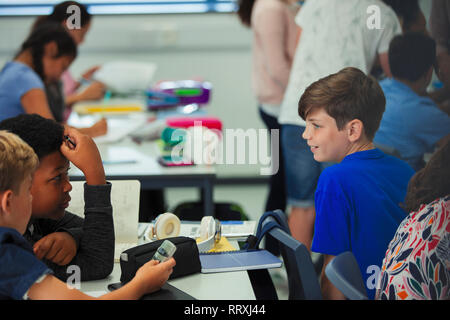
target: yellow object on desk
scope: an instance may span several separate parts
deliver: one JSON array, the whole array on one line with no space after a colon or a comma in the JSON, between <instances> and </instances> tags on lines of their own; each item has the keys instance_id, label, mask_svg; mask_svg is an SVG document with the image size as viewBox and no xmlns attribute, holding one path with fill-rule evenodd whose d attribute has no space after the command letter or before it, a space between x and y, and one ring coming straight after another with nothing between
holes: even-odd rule
<instances>
[{"instance_id":1,"label":"yellow object on desk","mask_svg":"<svg viewBox=\"0 0 450 320\"><path fill-rule=\"evenodd\" d=\"M81 105L76 107L74 111L80 114L94 114L98 113L119 114L135 112L140 112L144 111L143 106L135 104L137 105Z\"/></svg>"},{"instance_id":2,"label":"yellow object on desk","mask_svg":"<svg viewBox=\"0 0 450 320\"><path fill-rule=\"evenodd\" d=\"M239 250L237 249L232 245L231 244L226 237L222 236L219 242L214 244L216 245L209 251L207 252L221 252L235 251Z\"/></svg>"}]
</instances>

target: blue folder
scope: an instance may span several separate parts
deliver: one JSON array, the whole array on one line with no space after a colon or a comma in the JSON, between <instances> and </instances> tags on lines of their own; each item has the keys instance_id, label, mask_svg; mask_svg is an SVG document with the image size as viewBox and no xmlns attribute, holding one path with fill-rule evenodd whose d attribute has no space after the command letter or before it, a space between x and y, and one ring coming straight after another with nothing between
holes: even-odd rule
<instances>
[{"instance_id":1,"label":"blue folder","mask_svg":"<svg viewBox=\"0 0 450 320\"><path fill-rule=\"evenodd\" d=\"M235 251L211 253L200 253L201 271L203 273L209 273L226 272L246 270L267 269L281 267L282 263L281 260L266 250L243 250L239 251Z\"/></svg>"}]
</instances>

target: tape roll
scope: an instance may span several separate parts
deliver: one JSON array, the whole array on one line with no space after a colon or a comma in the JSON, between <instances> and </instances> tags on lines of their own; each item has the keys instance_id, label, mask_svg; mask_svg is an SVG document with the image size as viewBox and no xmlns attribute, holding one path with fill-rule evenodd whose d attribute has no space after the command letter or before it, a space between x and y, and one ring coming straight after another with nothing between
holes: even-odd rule
<instances>
[{"instance_id":1,"label":"tape roll","mask_svg":"<svg viewBox=\"0 0 450 320\"><path fill-rule=\"evenodd\" d=\"M171 237L175 237L179 235L180 231L180 227L181 223L179 219L175 214L167 212L167 213L162 214L157 217L155 223L153 230L153 234L156 239L163 239Z\"/></svg>"}]
</instances>

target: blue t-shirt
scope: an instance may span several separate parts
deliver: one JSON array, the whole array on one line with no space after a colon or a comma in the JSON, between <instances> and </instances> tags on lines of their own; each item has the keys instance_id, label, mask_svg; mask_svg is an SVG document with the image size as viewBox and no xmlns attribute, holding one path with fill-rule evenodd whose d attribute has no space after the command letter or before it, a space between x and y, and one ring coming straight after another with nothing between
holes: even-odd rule
<instances>
[{"instance_id":1,"label":"blue t-shirt","mask_svg":"<svg viewBox=\"0 0 450 320\"><path fill-rule=\"evenodd\" d=\"M22 96L29 91L36 88L44 90L44 86L43 82L36 72L26 65L19 62L12 61L5 64L4 68L0 72L0 121L25 113L21 101Z\"/></svg>"},{"instance_id":2,"label":"blue t-shirt","mask_svg":"<svg viewBox=\"0 0 450 320\"><path fill-rule=\"evenodd\" d=\"M440 110L437 106L430 98L417 95L411 88L401 82L394 79L384 79L380 83L386 98L386 108L378 130L373 142L396 148L400 154L401 158L408 162L415 170L419 170L423 165L423 159L424 153L433 152L435 144L442 138L450 133L450 117L444 112Z\"/></svg>"},{"instance_id":3,"label":"blue t-shirt","mask_svg":"<svg viewBox=\"0 0 450 320\"><path fill-rule=\"evenodd\" d=\"M312 247L312 251L335 256L346 251L352 251L358 263L366 286L368 297L373 299L375 293L376 279L388 246L394 235L398 226L405 217L407 213L398 206L403 201L406 194L408 182L414 173L413 169L404 161L385 154L378 149L357 152L349 155L339 163L325 169L320 176L315 195L315 206L316 212L314 236Z\"/></svg>"},{"instance_id":4,"label":"blue t-shirt","mask_svg":"<svg viewBox=\"0 0 450 320\"><path fill-rule=\"evenodd\" d=\"M43 275L53 273L43 262L37 259L33 252L31 245L21 236L17 230L0 226L0 299L10 299L21 300L32 285Z\"/></svg>"}]
</instances>

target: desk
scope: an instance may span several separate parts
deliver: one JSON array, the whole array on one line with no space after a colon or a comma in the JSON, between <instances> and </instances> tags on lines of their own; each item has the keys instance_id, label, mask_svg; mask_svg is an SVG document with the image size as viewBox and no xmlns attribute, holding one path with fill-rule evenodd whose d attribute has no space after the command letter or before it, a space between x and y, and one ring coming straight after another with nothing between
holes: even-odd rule
<instances>
[{"instance_id":1,"label":"desk","mask_svg":"<svg viewBox=\"0 0 450 320\"><path fill-rule=\"evenodd\" d=\"M156 142L143 142L139 144L135 142L129 137L126 137L117 142L107 143L97 143L103 161L108 162L104 165L106 178L110 180L125 180L136 179L140 181L142 189L155 189L171 187L196 187L200 189L200 198L204 205L204 215L214 215L213 200L213 186L216 175L216 171L213 166L199 165L184 167L172 167L170 168L162 167L157 161L160 151ZM69 173L70 179L75 181L84 180L84 174L73 165ZM77 122L86 124L85 117L79 117L74 121L69 120L69 124L76 126Z\"/></svg>"},{"instance_id":2,"label":"desk","mask_svg":"<svg viewBox=\"0 0 450 320\"><path fill-rule=\"evenodd\" d=\"M254 293L248 275L246 271L209 274L204 274L198 273L167 281L168 283L199 300L255 300ZM108 292L107 288L108 284L119 282L121 272L119 263L115 263L113 271L106 279L91 281L87 281L81 282L81 291L88 294L91 292Z\"/></svg>"},{"instance_id":3,"label":"desk","mask_svg":"<svg viewBox=\"0 0 450 320\"><path fill-rule=\"evenodd\" d=\"M168 283L199 300L255 300L255 296L248 275L247 271L238 271L234 272L214 273L206 274L198 273L167 281ZM87 281L81 282L81 291L86 293L103 291L103 293L108 292L107 288L108 284L119 282L121 272L120 267L120 263L115 263L113 271L106 279L91 281ZM237 245L237 241L230 241L233 245Z\"/></svg>"}]
</instances>

